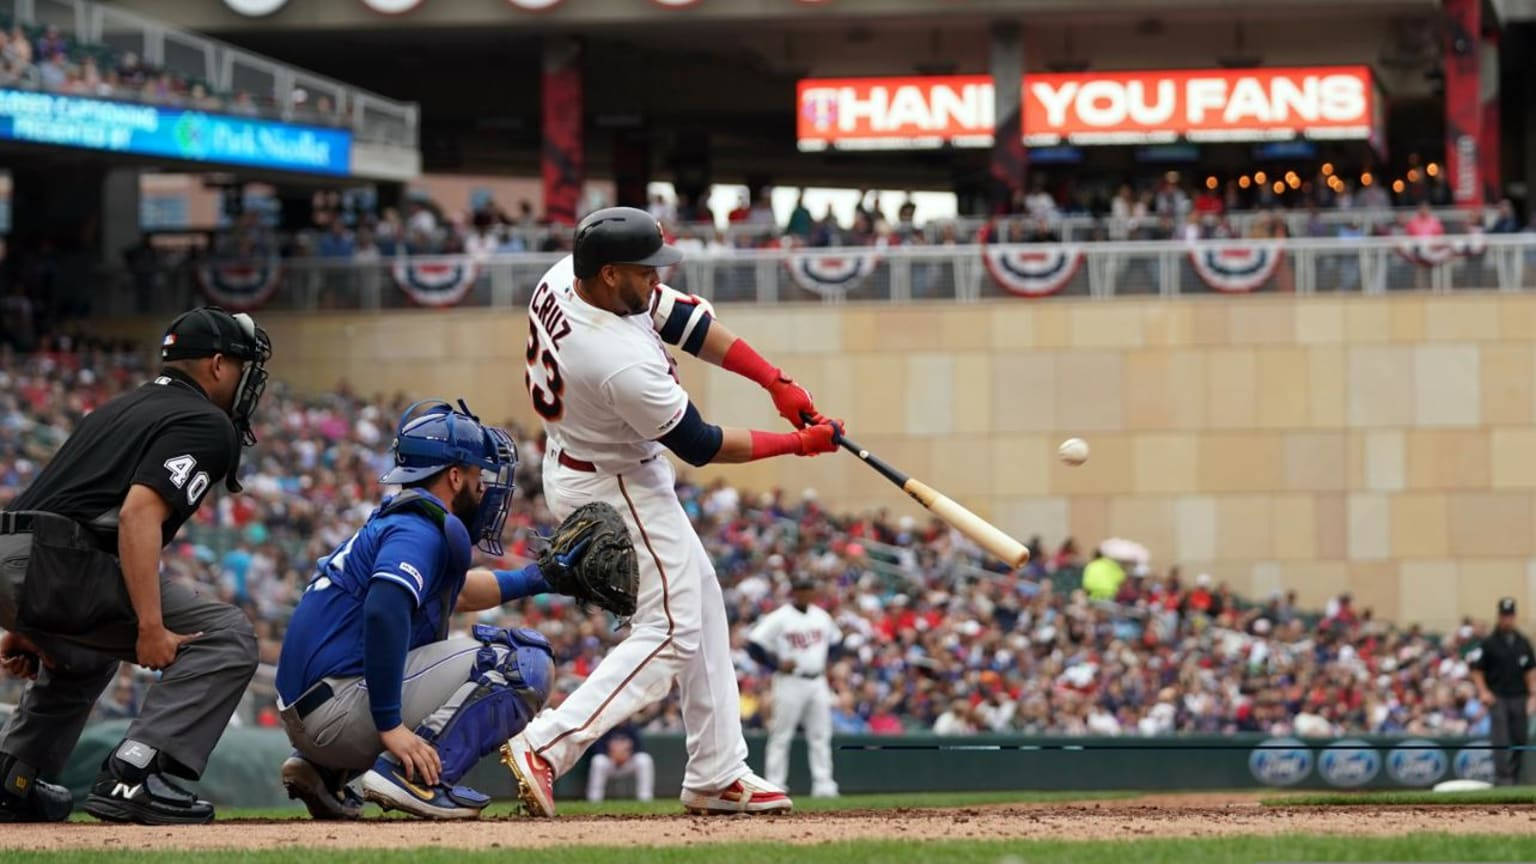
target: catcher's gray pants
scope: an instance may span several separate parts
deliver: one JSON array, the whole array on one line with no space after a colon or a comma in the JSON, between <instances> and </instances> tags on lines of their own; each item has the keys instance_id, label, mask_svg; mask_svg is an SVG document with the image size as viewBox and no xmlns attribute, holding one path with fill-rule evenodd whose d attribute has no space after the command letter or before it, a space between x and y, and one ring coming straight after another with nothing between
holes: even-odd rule
<instances>
[{"instance_id":1,"label":"catcher's gray pants","mask_svg":"<svg viewBox=\"0 0 1536 864\"><path fill-rule=\"evenodd\" d=\"M136 662L137 626L116 559L98 548L65 519L27 533L0 534L0 627L27 635L56 665L41 669L36 680L28 685L0 736L0 751L33 765L42 776L56 778L63 769L101 692L111 683L120 662ZM257 642L246 614L207 595L206 589L162 578L160 585L163 623L171 632L204 634L186 645L149 691L139 716L125 736L149 745L175 761L166 767L174 773L199 777L258 665Z\"/></svg>"},{"instance_id":2,"label":"catcher's gray pants","mask_svg":"<svg viewBox=\"0 0 1536 864\"><path fill-rule=\"evenodd\" d=\"M383 750L370 710L368 692L363 677L323 678L290 705L279 704L280 714L290 742L304 756L320 766L358 772L370 768ZM408 652L402 691L402 724L413 731L440 709L449 717L459 706L449 704L469 679L481 641L463 636L426 645ZM316 688L328 688L333 695L301 714L299 707Z\"/></svg>"}]
</instances>

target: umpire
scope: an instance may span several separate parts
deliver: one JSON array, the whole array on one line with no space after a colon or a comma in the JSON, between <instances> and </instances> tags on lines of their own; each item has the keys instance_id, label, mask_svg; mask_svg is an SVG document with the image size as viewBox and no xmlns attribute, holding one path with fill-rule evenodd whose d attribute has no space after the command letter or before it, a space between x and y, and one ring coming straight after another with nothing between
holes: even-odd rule
<instances>
[{"instance_id":1,"label":"umpire","mask_svg":"<svg viewBox=\"0 0 1536 864\"><path fill-rule=\"evenodd\" d=\"M36 822L66 819L72 804L68 790L43 780L59 776L99 695L112 680L121 660L163 671L123 741L107 756L84 810L102 820L148 824L204 823L213 819L213 808L169 778L198 778L257 666L257 646L251 624L240 610L217 601L204 590L160 576L160 553L220 479L234 493L241 445L254 443L251 419L265 386L271 341L249 316L207 306L178 316L163 334L160 376L89 413L32 485L0 517L0 658L4 669L32 679L0 736L0 821Z\"/></svg>"},{"instance_id":2,"label":"umpire","mask_svg":"<svg viewBox=\"0 0 1536 864\"><path fill-rule=\"evenodd\" d=\"M1472 678L1477 688L1479 697L1488 707L1491 717L1491 737L1494 747L1526 746L1528 738L1528 708L1536 682L1536 658L1526 637L1515 629L1516 605L1514 598L1506 597L1499 600L1496 630L1484 638L1468 658ZM1496 749L1494 753L1497 785L1515 785L1520 777L1523 759L1523 751Z\"/></svg>"}]
</instances>

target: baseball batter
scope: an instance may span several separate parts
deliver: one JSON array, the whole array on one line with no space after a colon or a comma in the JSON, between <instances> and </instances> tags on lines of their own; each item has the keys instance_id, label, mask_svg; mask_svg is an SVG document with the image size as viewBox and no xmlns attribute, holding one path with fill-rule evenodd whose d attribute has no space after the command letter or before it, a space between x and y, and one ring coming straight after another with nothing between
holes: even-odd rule
<instances>
[{"instance_id":1,"label":"baseball batter","mask_svg":"<svg viewBox=\"0 0 1536 864\"><path fill-rule=\"evenodd\" d=\"M842 635L829 613L814 604L815 582L802 578L793 582L791 602L782 606L760 620L749 633L748 653L760 664L773 671L771 712L765 771L768 782L784 788L788 770L788 752L796 727L803 724L806 733L813 797L836 797L838 790L832 775L831 740L832 696L825 676L830 651L841 642Z\"/></svg>"},{"instance_id":2,"label":"baseball batter","mask_svg":"<svg viewBox=\"0 0 1536 864\"><path fill-rule=\"evenodd\" d=\"M543 711L503 748L503 758L519 781L521 797L531 815L554 815L553 785L607 729L668 694L674 680L679 681L688 757L681 801L694 812L757 812L790 810L789 796L748 769L722 594L710 560L674 493L675 472L662 453L667 448L688 464L737 463L789 454L807 456L835 451L838 426L818 414L808 393L715 319L705 302L660 285L656 269L680 262L682 253L664 243L659 224L643 210L618 206L590 213L576 228L573 253L546 272L531 298L525 384L549 438L542 472L548 507L559 518L588 501L608 501L625 517L639 551L639 595L629 635L558 708ZM678 381L667 344L759 383L797 431L780 433L717 426L704 421Z\"/></svg>"}]
</instances>

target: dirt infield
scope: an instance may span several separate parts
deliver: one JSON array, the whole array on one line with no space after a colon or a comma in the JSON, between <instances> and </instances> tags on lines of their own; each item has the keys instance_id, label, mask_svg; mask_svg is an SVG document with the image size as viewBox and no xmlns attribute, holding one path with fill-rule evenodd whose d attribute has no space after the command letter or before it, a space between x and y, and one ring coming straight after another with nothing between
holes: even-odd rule
<instances>
[{"instance_id":1,"label":"dirt infield","mask_svg":"<svg viewBox=\"0 0 1536 864\"><path fill-rule=\"evenodd\" d=\"M942 840L1021 838L1077 840L1316 833L1385 836L1420 831L1502 834L1536 834L1536 806L1441 806L1314 808L1265 808L1252 796L1199 794L1158 796L1083 803L827 812L759 817L625 816L570 817L547 822L510 818L451 825L391 820L342 825L302 822L228 821L208 826L157 828L80 823L52 826L0 825L0 849L262 849L286 847L393 848L433 845L479 849L593 845L690 845L743 842L806 843L862 839Z\"/></svg>"}]
</instances>

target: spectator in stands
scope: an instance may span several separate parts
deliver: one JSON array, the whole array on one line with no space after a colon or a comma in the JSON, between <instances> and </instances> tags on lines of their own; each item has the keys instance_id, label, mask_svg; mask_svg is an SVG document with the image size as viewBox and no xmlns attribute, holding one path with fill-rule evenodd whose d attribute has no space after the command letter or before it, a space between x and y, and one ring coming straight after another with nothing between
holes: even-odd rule
<instances>
[{"instance_id":1,"label":"spectator in stands","mask_svg":"<svg viewBox=\"0 0 1536 864\"><path fill-rule=\"evenodd\" d=\"M56 25L48 25L38 39L36 45L36 55L44 58L67 54L68 48L66 41Z\"/></svg>"},{"instance_id":2,"label":"spectator in stands","mask_svg":"<svg viewBox=\"0 0 1536 864\"><path fill-rule=\"evenodd\" d=\"M932 730L935 735L964 735L976 732L979 727L977 714L967 701L956 699L950 703L948 709L933 722Z\"/></svg>"},{"instance_id":3,"label":"spectator in stands","mask_svg":"<svg viewBox=\"0 0 1536 864\"><path fill-rule=\"evenodd\" d=\"M331 218L328 230L319 238L317 250L320 257L338 259L350 259L355 251L355 245L352 237L346 226L340 218Z\"/></svg>"},{"instance_id":4,"label":"spectator in stands","mask_svg":"<svg viewBox=\"0 0 1536 864\"><path fill-rule=\"evenodd\" d=\"M222 110L223 104L221 100L209 94L204 84L196 81L191 88L188 103L189 107L203 111L217 111Z\"/></svg>"},{"instance_id":5,"label":"spectator in stands","mask_svg":"<svg viewBox=\"0 0 1536 864\"><path fill-rule=\"evenodd\" d=\"M1443 223L1430 209L1428 202L1419 204L1414 216L1406 220L1403 226L1405 231L1410 237L1419 238L1430 238L1444 235L1445 231Z\"/></svg>"},{"instance_id":6,"label":"spectator in stands","mask_svg":"<svg viewBox=\"0 0 1536 864\"><path fill-rule=\"evenodd\" d=\"M1033 179L1031 191L1025 198L1023 212L1037 219L1044 220L1053 220L1059 215L1056 201L1046 187L1046 179L1042 176L1037 176Z\"/></svg>"},{"instance_id":7,"label":"spectator in stands","mask_svg":"<svg viewBox=\"0 0 1536 864\"><path fill-rule=\"evenodd\" d=\"M8 80L17 80L26 75L32 63L33 54L31 44L18 24L9 33L4 40L0 42L0 72L7 76Z\"/></svg>"},{"instance_id":8,"label":"spectator in stands","mask_svg":"<svg viewBox=\"0 0 1536 864\"><path fill-rule=\"evenodd\" d=\"M464 240L464 252L474 260L483 261L496 251L501 242L493 214L489 208L482 208L476 211L472 219L472 229Z\"/></svg>"},{"instance_id":9,"label":"spectator in stands","mask_svg":"<svg viewBox=\"0 0 1536 864\"><path fill-rule=\"evenodd\" d=\"M1106 556L1101 549L1096 549L1094 559L1084 568L1082 585L1091 599L1098 601L1108 601L1114 598L1125 578L1125 573L1120 563Z\"/></svg>"},{"instance_id":10,"label":"spectator in stands","mask_svg":"<svg viewBox=\"0 0 1536 864\"><path fill-rule=\"evenodd\" d=\"M1508 197L1499 200L1496 216L1492 224L1487 229L1489 233L1502 234L1517 233L1522 230L1512 202Z\"/></svg>"},{"instance_id":11,"label":"spectator in stands","mask_svg":"<svg viewBox=\"0 0 1536 864\"><path fill-rule=\"evenodd\" d=\"M892 226L891 239L904 245L920 244L924 242L924 237L922 232L915 221L915 204L908 198L898 207L896 223Z\"/></svg>"},{"instance_id":12,"label":"spectator in stands","mask_svg":"<svg viewBox=\"0 0 1536 864\"><path fill-rule=\"evenodd\" d=\"M242 116L255 116L259 114L259 110L250 93L244 90L238 90L235 95L229 107L231 113Z\"/></svg>"},{"instance_id":13,"label":"spectator in stands","mask_svg":"<svg viewBox=\"0 0 1536 864\"><path fill-rule=\"evenodd\" d=\"M14 62L10 45L10 34L6 31L0 28L0 84L11 84L19 79L24 68Z\"/></svg>"},{"instance_id":14,"label":"spectator in stands","mask_svg":"<svg viewBox=\"0 0 1536 864\"><path fill-rule=\"evenodd\" d=\"M139 61L138 55L130 50L121 55L117 69L120 81L125 88L140 88L144 85L148 74Z\"/></svg>"},{"instance_id":15,"label":"spectator in stands","mask_svg":"<svg viewBox=\"0 0 1536 864\"><path fill-rule=\"evenodd\" d=\"M1219 186L1215 184L1207 184L1194 199L1192 211L1202 218L1206 216L1218 216L1223 213L1225 206L1222 197L1217 190Z\"/></svg>"},{"instance_id":16,"label":"spectator in stands","mask_svg":"<svg viewBox=\"0 0 1536 864\"><path fill-rule=\"evenodd\" d=\"M69 65L62 51L58 51L41 55L46 58L37 66L40 84L43 88L52 91L65 90L69 80Z\"/></svg>"},{"instance_id":17,"label":"spectator in stands","mask_svg":"<svg viewBox=\"0 0 1536 864\"><path fill-rule=\"evenodd\" d=\"M800 189L797 195L795 203L785 228L785 234L803 241L810 239L814 226L814 220L804 202L804 189Z\"/></svg>"}]
</instances>

